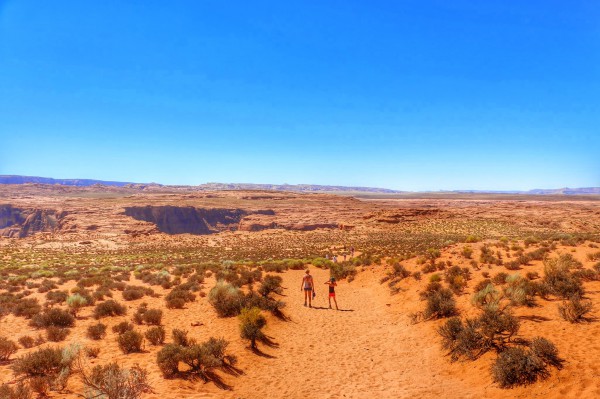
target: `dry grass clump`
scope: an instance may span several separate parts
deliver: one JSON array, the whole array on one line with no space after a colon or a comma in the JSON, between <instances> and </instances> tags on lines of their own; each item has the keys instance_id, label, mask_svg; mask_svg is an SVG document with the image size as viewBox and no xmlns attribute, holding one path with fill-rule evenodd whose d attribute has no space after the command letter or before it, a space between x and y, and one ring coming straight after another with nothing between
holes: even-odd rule
<instances>
[{"instance_id":1,"label":"dry grass clump","mask_svg":"<svg viewBox=\"0 0 600 399\"><path fill-rule=\"evenodd\" d=\"M461 293L467 285L467 281L471 279L471 274L469 268L466 267L462 268L458 266L453 266L446 270L444 278L450 289L456 294Z\"/></svg>"},{"instance_id":2,"label":"dry grass clump","mask_svg":"<svg viewBox=\"0 0 600 399\"><path fill-rule=\"evenodd\" d=\"M137 352L142 352L142 347L144 339L142 334L134 330L130 330L123 333L118 336L117 340L119 347L123 353L127 354Z\"/></svg>"},{"instance_id":3,"label":"dry grass clump","mask_svg":"<svg viewBox=\"0 0 600 399\"><path fill-rule=\"evenodd\" d=\"M536 287L528 280L517 274L506 277L506 285L504 288L504 293L513 306L526 306L531 307L535 305L535 299Z\"/></svg>"},{"instance_id":4,"label":"dry grass clump","mask_svg":"<svg viewBox=\"0 0 600 399\"><path fill-rule=\"evenodd\" d=\"M283 293L283 289L281 285L283 280L280 276L266 275L263 279L258 289L258 293L264 297L266 297L273 293L280 295L284 294Z\"/></svg>"},{"instance_id":5,"label":"dry grass clump","mask_svg":"<svg viewBox=\"0 0 600 399\"><path fill-rule=\"evenodd\" d=\"M577 323L586 320L586 316L593 310L593 306L591 301L583 301L580 296L575 295L566 301L563 301L562 305L558 305L559 314L563 319L572 323Z\"/></svg>"},{"instance_id":6,"label":"dry grass clump","mask_svg":"<svg viewBox=\"0 0 600 399\"><path fill-rule=\"evenodd\" d=\"M453 293L450 289L442 287L442 285L437 281L431 281L423 292L420 293L421 300L426 300L426 305L424 311L415 313L411 315L412 322L414 323L420 320L424 320L437 319L454 316L458 313Z\"/></svg>"},{"instance_id":7,"label":"dry grass clump","mask_svg":"<svg viewBox=\"0 0 600 399\"><path fill-rule=\"evenodd\" d=\"M97 304L94 310L94 316L97 320L104 317L121 316L126 314L126 307L116 301L111 299L101 303Z\"/></svg>"},{"instance_id":8,"label":"dry grass clump","mask_svg":"<svg viewBox=\"0 0 600 399\"><path fill-rule=\"evenodd\" d=\"M87 332L88 339L89 338L95 340L101 340L106 334L107 327L105 324L101 323L97 323L88 327Z\"/></svg>"},{"instance_id":9,"label":"dry grass clump","mask_svg":"<svg viewBox=\"0 0 600 399\"><path fill-rule=\"evenodd\" d=\"M16 343L9 339L5 337L0 337L0 361L5 361L9 360L10 356L15 353L18 349L18 347Z\"/></svg>"},{"instance_id":10,"label":"dry grass clump","mask_svg":"<svg viewBox=\"0 0 600 399\"><path fill-rule=\"evenodd\" d=\"M566 299L576 296L583 296L584 292L583 286L581 280L571 273L571 269L576 268L580 268L581 264L573 258L571 254L564 254L559 257L552 259L546 259L544 262L544 269L545 275L542 282L550 294Z\"/></svg>"}]
</instances>

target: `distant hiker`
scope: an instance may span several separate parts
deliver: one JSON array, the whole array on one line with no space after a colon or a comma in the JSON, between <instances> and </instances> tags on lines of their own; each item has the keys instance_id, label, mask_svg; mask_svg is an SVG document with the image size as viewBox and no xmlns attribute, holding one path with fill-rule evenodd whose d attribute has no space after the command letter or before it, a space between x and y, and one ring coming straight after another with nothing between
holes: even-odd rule
<instances>
[{"instance_id":1,"label":"distant hiker","mask_svg":"<svg viewBox=\"0 0 600 399\"><path fill-rule=\"evenodd\" d=\"M347 254L345 252L343 256L344 256L344 261L346 261Z\"/></svg>"},{"instance_id":2,"label":"distant hiker","mask_svg":"<svg viewBox=\"0 0 600 399\"><path fill-rule=\"evenodd\" d=\"M325 284L329 286L329 296L328 298L329 302L329 306L330 310L332 308L331 303L331 301L332 297L335 303L336 309L337 310L339 310L336 298L335 291L335 287L337 286L336 279L332 277L329 281L325 282Z\"/></svg>"},{"instance_id":3,"label":"distant hiker","mask_svg":"<svg viewBox=\"0 0 600 399\"><path fill-rule=\"evenodd\" d=\"M304 276L302 280L301 291L303 290L304 292L304 306L307 306L307 298L308 300L308 306L312 308L312 297L314 294L314 282L313 278L310 274L310 272L307 268L305 276Z\"/></svg>"},{"instance_id":4,"label":"distant hiker","mask_svg":"<svg viewBox=\"0 0 600 399\"><path fill-rule=\"evenodd\" d=\"M351 253L351 257L354 257L355 250L353 246L350 248Z\"/></svg>"},{"instance_id":5,"label":"distant hiker","mask_svg":"<svg viewBox=\"0 0 600 399\"><path fill-rule=\"evenodd\" d=\"M333 262L336 263L337 263L337 257L335 254L333 257Z\"/></svg>"},{"instance_id":6,"label":"distant hiker","mask_svg":"<svg viewBox=\"0 0 600 399\"><path fill-rule=\"evenodd\" d=\"M326 254L325 258L328 260L329 260L329 254Z\"/></svg>"}]
</instances>

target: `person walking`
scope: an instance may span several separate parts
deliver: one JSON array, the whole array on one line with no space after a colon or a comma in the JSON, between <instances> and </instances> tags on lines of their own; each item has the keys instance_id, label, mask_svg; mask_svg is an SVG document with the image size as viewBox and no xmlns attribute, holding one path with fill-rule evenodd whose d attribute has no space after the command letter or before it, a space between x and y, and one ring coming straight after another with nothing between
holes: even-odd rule
<instances>
[{"instance_id":1,"label":"person walking","mask_svg":"<svg viewBox=\"0 0 600 399\"><path fill-rule=\"evenodd\" d=\"M312 308L312 298L314 294L314 282L313 278L310 274L310 270L307 269L305 273L306 273L302 280L301 291L304 290L304 306L307 306L307 298L308 300L308 306Z\"/></svg>"},{"instance_id":2,"label":"person walking","mask_svg":"<svg viewBox=\"0 0 600 399\"><path fill-rule=\"evenodd\" d=\"M336 298L335 289L336 285L337 287L336 279L333 277L328 281L324 283L329 286L329 296L328 298L329 302L329 306L330 310L332 308L331 303L331 299L333 298L336 308L336 310L339 310Z\"/></svg>"}]
</instances>

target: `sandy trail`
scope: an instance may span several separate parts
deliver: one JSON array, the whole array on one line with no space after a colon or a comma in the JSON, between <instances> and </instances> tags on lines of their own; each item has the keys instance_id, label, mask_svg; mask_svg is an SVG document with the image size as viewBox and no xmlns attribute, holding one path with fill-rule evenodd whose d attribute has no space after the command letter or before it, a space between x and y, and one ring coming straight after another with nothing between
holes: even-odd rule
<instances>
[{"instance_id":1,"label":"sandy trail","mask_svg":"<svg viewBox=\"0 0 600 399\"><path fill-rule=\"evenodd\" d=\"M289 271L284 277L288 305L285 310L291 321L272 320L267 333L279 344L279 348L259 347L266 356L274 356L265 362L258 362L247 372L248 382L252 389L246 392L244 384L236 384L234 397L250 398L277 393L276 397L289 398L312 397L327 398L401 397L407 395L431 393L429 387L414 380L415 372L436 373L439 354L435 360L419 347L420 343L407 344L407 317L391 310L389 293L385 285L372 285L374 270L361 273L353 283L341 282L336 289L340 311L328 308L327 287L324 283L329 277L328 271L312 269L318 291L312 308L303 307L303 295L299 288L304 271Z\"/></svg>"}]
</instances>

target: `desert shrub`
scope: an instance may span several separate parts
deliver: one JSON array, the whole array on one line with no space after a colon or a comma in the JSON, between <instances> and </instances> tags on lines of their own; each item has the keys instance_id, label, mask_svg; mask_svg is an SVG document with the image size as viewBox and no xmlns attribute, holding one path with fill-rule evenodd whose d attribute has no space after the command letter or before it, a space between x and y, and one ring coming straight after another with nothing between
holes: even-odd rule
<instances>
[{"instance_id":1,"label":"desert shrub","mask_svg":"<svg viewBox=\"0 0 600 399\"><path fill-rule=\"evenodd\" d=\"M82 296L78 294L74 294L74 295L69 296L66 300L67 305L74 316L76 316L80 309L88 304L88 303L87 299Z\"/></svg>"},{"instance_id":2,"label":"desert shrub","mask_svg":"<svg viewBox=\"0 0 600 399\"><path fill-rule=\"evenodd\" d=\"M166 337L166 333L165 329L161 326L155 326L148 329L145 334L146 339L153 345L160 345L164 343Z\"/></svg>"},{"instance_id":3,"label":"desert shrub","mask_svg":"<svg viewBox=\"0 0 600 399\"><path fill-rule=\"evenodd\" d=\"M422 279L421 272L417 271L416 271L412 273L412 276L415 280L420 281Z\"/></svg>"},{"instance_id":4,"label":"desert shrub","mask_svg":"<svg viewBox=\"0 0 600 399\"><path fill-rule=\"evenodd\" d=\"M281 286L282 282L282 278L279 276L270 275L266 275L258 289L258 293L265 297L269 296L272 292L279 295L283 295L283 289Z\"/></svg>"},{"instance_id":5,"label":"desert shrub","mask_svg":"<svg viewBox=\"0 0 600 399\"><path fill-rule=\"evenodd\" d=\"M530 281L517 274L506 277L506 286L504 289L504 293L508 299L510 299L512 305L517 306L535 306L535 288L531 285Z\"/></svg>"},{"instance_id":6,"label":"desert shrub","mask_svg":"<svg viewBox=\"0 0 600 399\"><path fill-rule=\"evenodd\" d=\"M494 254L493 250L487 245L483 245L481 248L481 252L479 260L482 264L491 264L502 265L502 260L496 257Z\"/></svg>"},{"instance_id":7,"label":"desert shrub","mask_svg":"<svg viewBox=\"0 0 600 399\"><path fill-rule=\"evenodd\" d=\"M240 321L240 333L242 338L245 339L250 340L252 348L256 348L256 340L264 339L265 336L261 329L266 325L266 321L259 308L254 307L252 308L243 308L240 315L238 316Z\"/></svg>"},{"instance_id":8,"label":"desert shrub","mask_svg":"<svg viewBox=\"0 0 600 399\"><path fill-rule=\"evenodd\" d=\"M5 337L0 337L0 361L5 361L9 360L10 356L15 353L18 349L18 347L16 343L11 340L10 340Z\"/></svg>"},{"instance_id":9,"label":"desert shrub","mask_svg":"<svg viewBox=\"0 0 600 399\"><path fill-rule=\"evenodd\" d=\"M471 259L473 253L473 249L469 246L464 246L461 252L461 254L462 256L467 259Z\"/></svg>"},{"instance_id":10,"label":"desert shrub","mask_svg":"<svg viewBox=\"0 0 600 399\"><path fill-rule=\"evenodd\" d=\"M141 333L131 330L119 335L117 339L118 344L123 353L127 354L142 351L142 346L144 338Z\"/></svg>"},{"instance_id":11,"label":"desert shrub","mask_svg":"<svg viewBox=\"0 0 600 399\"><path fill-rule=\"evenodd\" d=\"M486 347L491 348L489 347L503 348L510 339L518 332L520 325L519 320L509 312L505 310L497 309L488 307L483 309L482 314L477 318L479 330L484 340Z\"/></svg>"},{"instance_id":12,"label":"desert shrub","mask_svg":"<svg viewBox=\"0 0 600 399\"><path fill-rule=\"evenodd\" d=\"M339 263L331 263L329 266L330 272L330 276L334 278L339 281L346 278L350 281L352 281L357 272L355 267L352 263L348 262L343 262Z\"/></svg>"},{"instance_id":13,"label":"desert shrub","mask_svg":"<svg viewBox=\"0 0 600 399\"><path fill-rule=\"evenodd\" d=\"M87 357L92 358L97 358L100 352L100 347L85 347L85 353Z\"/></svg>"},{"instance_id":14,"label":"desert shrub","mask_svg":"<svg viewBox=\"0 0 600 399\"><path fill-rule=\"evenodd\" d=\"M21 381L16 384L14 388L8 385L9 384L4 384L0 385L0 398L5 399L32 399L33 395L29 387Z\"/></svg>"},{"instance_id":15,"label":"desert shrub","mask_svg":"<svg viewBox=\"0 0 600 399\"><path fill-rule=\"evenodd\" d=\"M576 323L585 320L586 315L592 311L593 306L591 301L582 301L579 296L575 295L567 301L563 301L562 305L558 305L559 314L563 319L572 323Z\"/></svg>"},{"instance_id":16,"label":"desert shrub","mask_svg":"<svg viewBox=\"0 0 600 399\"><path fill-rule=\"evenodd\" d=\"M35 340L33 337L29 336L23 336L18 339L18 340L19 343L22 347L27 349L35 346Z\"/></svg>"},{"instance_id":17,"label":"desert shrub","mask_svg":"<svg viewBox=\"0 0 600 399\"><path fill-rule=\"evenodd\" d=\"M573 272L572 273L574 277L582 281L593 281L600 280L600 273L594 270L588 269L580 269Z\"/></svg>"},{"instance_id":18,"label":"desert shrub","mask_svg":"<svg viewBox=\"0 0 600 399\"><path fill-rule=\"evenodd\" d=\"M133 320L136 324L140 325L143 324L143 316L148 309L147 307L147 303L143 303L139 305L137 310L136 311L133 316Z\"/></svg>"},{"instance_id":19,"label":"desert shrub","mask_svg":"<svg viewBox=\"0 0 600 399\"><path fill-rule=\"evenodd\" d=\"M142 318L145 323L149 325L160 325L161 323L163 313L162 310L158 309L149 309L143 314Z\"/></svg>"},{"instance_id":20,"label":"desert shrub","mask_svg":"<svg viewBox=\"0 0 600 399\"><path fill-rule=\"evenodd\" d=\"M591 253L587 254L587 259L590 261L599 261L600 259L600 252L594 252L596 253Z\"/></svg>"},{"instance_id":21,"label":"desert shrub","mask_svg":"<svg viewBox=\"0 0 600 399\"><path fill-rule=\"evenodd\" d=\"M532 280L538 279L539 278L539 274L536 272L527 272L526 275L527 279Z\"/></svg>"},{"instance_id":22,"label":"desert shrub","mask_svg":"<svg viewBox=\"0 0 600 399\"><path fill-rule=\"evenodd\" d=\"M170 378L174 376L178 373L178 366L181 359L181 355L183 350L182 346L175 344L166 344L157 354L157 364L162 373L165 378Z\"/></svg>"},{"instance_id":23,"label":"desert shrub","mask_svg":"<svg viewBox=\"0 0 600 399\"><path fill-rule=\"evenodd\" d=\"M559 358L558 350L554 344L550 341L542 337L535 337L531 342L531 349L532 353L543 361L547 364L552 365L558 368L562 367L563 360Z\"/></svg>"},{"instance_id":24,"label":"desert shrub","mask_svg":"<svg viewBox=\"0 0 600 399\"><path fill-rule=\"evenodd\" d=\"M41 312L41 306L37 299L31 298L23 298L15 303L12 311L15 316L21 316L29 319L33 317Z\"/></svg>"},{"instance_id":25,"label":"desert shrub","mask_svg":"<svg viewBox=\"0 0 600 399\"><path fill-rule=\"evenodd\" d=\"M475 243L479 241L479 238L477 236L473 235L469 235L465 238L465 242L468 243Z\"/></svg>"},{"instance_id":26,"label":"desert shrub","mask_svg":"<svg viewBox=\"0 0 600 399\"><path fill-rule=\"evenodd\" d=\"M101 323L97 323L88 327L87 331L87 335L90 339L97 340L101 340L106 334L107 327L106 325Z\"/></svg>"},{"instance_id":27,"label":"desert shrub","mask_svg":"<svg viewBox=\"0 0 600 399\"><path fill-rule=\"evenodd\" d=\"M570 254L562 254L559 258L551 259L546 259L544 262L544 269L545 275L543 279L543 283L551 294L566 299L575 296L582 296L584 293L583 287L581 282L577 277L572 274L570 270L578 267L577 263Z\"/></svg>"},{"instance_id":28,"label":"desert shrub","mask_svg":"<svg viewBox=\"0 0 600 399\"><path fill-rule=\"evenodd\" d=\"M458 266L452 266L446 271L445 276L445 280L449 287L453 292L457 294L463 291L467 284L467 282L470 278L470 272L468 268L461 268Z\"/></svg>"},{"instance_id":29,"label":"desert shrub","mask_svg":"<svg viewBox=\"0 0 600 399\"><path fill-rule=\"evenodd\" d=\"M442 281L442 277L439 274L435 273L436 274L432 274L429 278L429 280L432 284L434 282L438 282Z\"/></svg>"},{"instance_id":30,"label":"desert shrub","mask_svg":"<svg viewBox=\"0 0 600 399\"><path fill-rule=\"evenodd\" d=\"M73 327L75 323L75 318L68 312L61 309L47 309L44 313L40 313L34 316L30 321L30 325L37 328L46 328L51 326L64 328L69 327Z\"/></svg>"},{"instance_id":31,"label":"desert shrub","mask_svg":"<svg viewBox=\"0 0 600 399\"><path fill-rule=\"evenodd\" d=\"M489 278L485 278L482 280L474 286L474 292L476 292L480 291L485 288L490 284L492 284L492 282Z\"/></svg>"},{"instance_id":32,"label":"desert shrub","mask_svg":"<svg viewBox=\"0 0 600 399\"><path fill-rule=\"evenodd\" d=\"M116 361L105 365L98 365L93 368L89 374L84 371L81 373L83 382L88 392L88 397L93 398L120 399L137 399L141 397L143 393L148 393L153 391L148 382L148 374L146 370L136 365L129 369L123 368Z\"/></svg>"},{"instance_id":33,"label":"desert shrub","mask_svg":"<svg viewBox=\"0 0 600 399\"><path fill-rule=\"evenodd\" d=\"M442 345L443 349L447 350L453 362L463 357L471 360L475 359L484 352L484 340L478 330L478 324L476 320L468 319L463 323L459 317L452 317L445 322L437 331L442 337Z\"/></svg>"},{"instance_id":34,"label":"desert shrub","mask_svg":"<svg viewBox=\"0 0 600 399\"><path fill-rule=\"evenodd\" d=\"M46 336L48 340L48 341L55 342L60 342L64 340L66 338L70 331L68 328L63 328L55 326L50 326L46 328Z\"/></svg>"},{"instance_id":35,"label":"desert shrub","mask_svg":"<svg viewBox=\"0 0 600 399\"><path fill-rule=\"evenodd\" d=\"M208 374L212 369L233 364L236 359L232 356L227 356L225 350L229 343L223 339L210 338L208 341L200 344L195 344L191 346L182 348L180 354L180 360L189 367L188 373L196 374L208 382Z\"/></svg>"},{"instance_id":36,"label":"desert shrub","mask_svg":"<svg viewBox=\"0 0 600 399\"><path fill-rule=\"evenodd\" d=\"M182 288L181 286L177 286L171 290L171 291L165 298L167 308L172 309L182 309L186 303L195 301L195 296L190 290Z\"/></svg>"},{"instance_id":37,"label":"desert shrub","mask_svg":"<svg viewBox=\"0 0 600 399\"><path fill-rule=\"evenodd\" d=\"M134 326L130 323L126 321L123 321L113 326L112 329L113 332L119 335L121 335L125 333L134 329Z\"/></svg>"},{"instance_id":38,"label":"desert shrub","mask_svg":"<svg viewBox=\"0 0 600 399\"><path fill-rule=\"evenodd\" d=\"M499 384L501 388L509 388L518 385L524 385L536 382L539 379L544 379L547 375L547 370L544 361L531 352L520 347L512 347L502 351L493 364L491 369L493 380Z\"/></svg>"},{"instance_id":39,"label":"desert shrub","mask_svg":"<svg viewBox=\"0 0 600 399\"><path fill-rule=\"evenodd\" d=\"M128 285L122 292L123 298L124 300L128 301L140 299L146 295L150 295L150 296L154 295L154 291L150 288L145 287Z\"/></svg>"},{"instance_id":40,"label":"desert shrub","mask_svg":"<svg viewBox=\"0 0 600 399\"><path fill-rule=\"evenodd\" d=\"M500 302L503 298L501 293L495 288L493 284L488 283L485 287L479 290L474 294L472 298L472 302L474 306L480 309L498 309Z\"/></svg>"},{"instance_id":41,"label":"desert shrub","mask_svg":"<svg viewBox=\"0 0 600 399\"><path fill-rule=\"evenodd\" d=\"M521 269L521 263L517 260L518 261L505 262L504 265L505 268L512 271L519 270Z\"/></svg>"},{"instance_id":42,"label":"desert shrub","mask_svg":"<svg viewBox=\"0 0 600 399\"><path fill-rule=\"evenodd\" d=\"M66 291L50 291L46 293L46 299L48 303L53 304L60 304L66 301L68 297L68 292Z\"/></svg>"},{"instance_id":43,"label":"desert shrub","mask_svg":"<svg viewBox=\"0 0 600 399\"><path fill-rule=\"evenodd\" d=\"M437 269L438 268L434 265L436 264L426 264L421 268L422 272L426 274L428 273L432 273L436 271Z\"/></svg>"},{"instance_id":44,"label":"desert shrub","mask_svg":"<svg viewBox=\"0 0 600 399\"><path fill-rule=\"evenodd\" d=\"M439 288L441 289L431 292L426 298L426 306L423 315L425 319L436 319L453 316L457 314L456 303L452 291L446 288Z\"/></svg>"},{"instance_id":45,"label":"desert shrub","mask_svg":"<svg viewBox=\"0 0 600 399\"><path fill-rule=\"evenodd\" d=\"M239 314L244 303L244 294L236 287L222 281L218 281L216 285L211 289L208 296L209 302L215 309L220 317L229 317Z\"/></svg>"},{"instance_id":46,"label":"desert shrub","mask_svg":"<svg viewBox=\"0 0 600 399\"><path fill-rule=\"evenodd\" d=\"M16 376L34 377L39 376L45 376L54 377L58 376L65 367L69 367L73 359L63 355L63 349L59 348L42 348L34 352L30 352L22 357L18 358L11 364L11 368Z\"/></svg>"},{"instance_id":47,"label":"desert shrub","mask_svg":"<svg viewBox=\"0 0 600 399\"><path fill-rule=\"evenodd\" d=\"M243 297L242 307L257 307L263 310L269 311L278 316L282 316L281 310L286 304L282 301L273 299L273 298L260 295L253 291L252 291L247 294Z\"/></svg>"},{"instance_id":48,"label":"desert shrub","mask_svg":"<svg viewBox=\"0 0 600 399\"><path fill-rule=\"evenodd\" d=\"M48 396L50 389L51 383L51 379L47 377L39 376L29 378L29 386L33 392L35 392L39 397L43 398Z\"/></svg>"},{"instance_id":49,"label":"desert shrub","mask_svg":"<svg viewBox=\"0 0 600 399\"><path fill-rule=\"evenodd\" d=\"M492 281L493 283L498 285L502 285L506 283L506 280L509 275L507 273L503 272L500 272L498 273L492 277Z\"/></svg>"},{"instance_id":50,"label":"desert shrub","mask_svg":"<svg viewBox=\"0 0 600 399\"><path fill-rule=\"evenodd\" d=\"M191 339L187 336L188 332L189 331L177 329L173 329L172 332L172 336L173 342L177 345L184 347L186 347L195 344L195 340Z\"/></svg>"},{"instance_id":51,"label":"desert shrub","mask_svg":"<svg viewBox=\"0 0 600 399\"><path fill-rule=\"evenodd\" d=\"M94 310L94 318L99 319L105 317L117 316L121 316L126 314L126 307L120 304L114 300L107 300L107 301L97 304Z\"/></svg>"}]
</instances>

